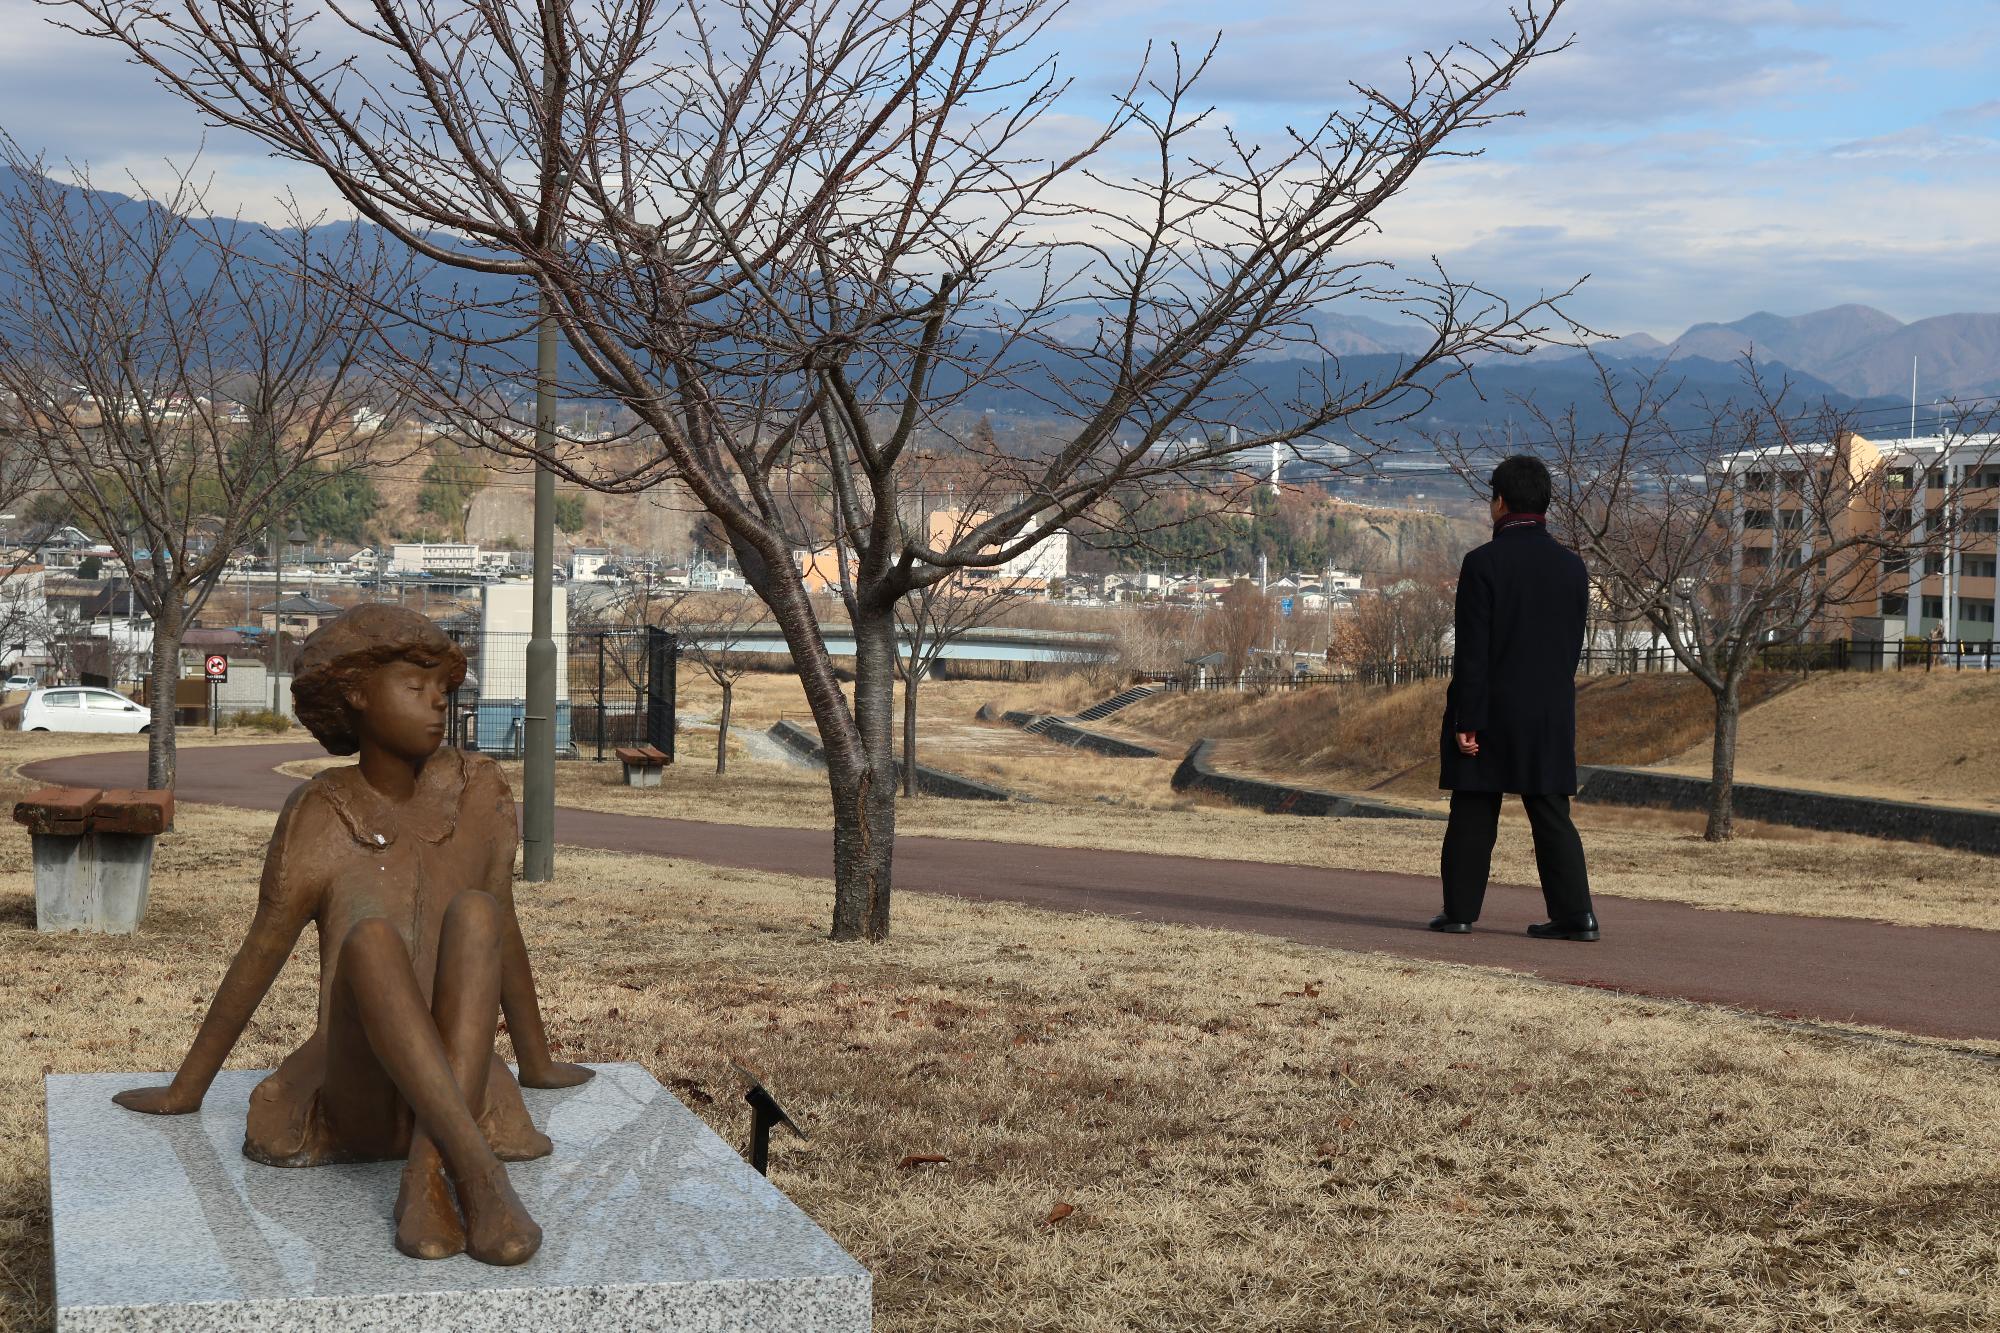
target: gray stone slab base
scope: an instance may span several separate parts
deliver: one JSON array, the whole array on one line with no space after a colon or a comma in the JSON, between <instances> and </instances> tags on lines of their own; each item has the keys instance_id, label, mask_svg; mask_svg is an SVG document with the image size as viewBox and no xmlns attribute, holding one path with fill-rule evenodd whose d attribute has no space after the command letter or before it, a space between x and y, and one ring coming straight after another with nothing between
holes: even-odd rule
<instances>
[{"instance_id":1,"label":"gray stone slab base","mask_svg":"<svg viewBox=\"0 0 2000 1333\"><path fill-rule=\"evenodd\" d=\"M143 919L147 909L155 835L86 832L80 835L35 834L31 836L38 931L46 932L132 933Z\"/></svg>"},{"instance_id":2,"label":"gray stone slab base","mask_svg":"<svg viewBox=\"0 0 2000 1333\"><path fill-rule=\"evenodd\" d=\"M1739 783L1733 787L1733 807L1737 817L1785 825L1896 840L1927 842L1991 856L2000 855L2000 814L1974 809ZM1579 801L1705 812L1711 783L1704 778L1617 766L1579 766Z\"/></svg>"},{"instance_id":3,"label":"gray stone slab base","mask_svg":"<svg viewBox=\"0 0 2000 1333\"><path fill-rule=\"evenodd\" d=\"M507 1167L513 1185L545 1233L542 1250L524 1266L497 1269L463 1256L429 1262L406 1258L392 1247L398 1161L283 1170L251 1162L241 1152L248 1097L264 1071L224 1071L195 1115L151 1118L111 1104L114 1091L168 1081L162 1073L58 1075L45 1078L57 1333L322 1333L361 1329L427 1333L867 1333L871 1326L871 1276L778 1190L638 1065L614 1063L577 1089L524 1091L533 1119L556 1143L551 1157Z\"/></svg>"},{"instance_id":4,"label":"gray stone slab base","mask_svg":"<svg viewBox=\"0 0 2000 1333\"><path fill-rule=\"evenodd\" d=\"M646 766L624 765L624 782L628 787L641 788L656 788L662 785L662 767L655 765Z\"/></svg>"},{"instance_id":5,"label":"gray stone slab base","mask_svg":"<svg viewBox=\"0 0 2000 1333\"><path fill-rule=\"evenodd\" d=\"M1447 818L1443 814L1401 806L1369 798L1293 786L1219 772L1209 762L1215 741L1205 738L1192 746L1171 780L1174 791L1198 790L1274 814L1345 818L1388 818L1438 821Z\"/></svg>"}]
</instances>

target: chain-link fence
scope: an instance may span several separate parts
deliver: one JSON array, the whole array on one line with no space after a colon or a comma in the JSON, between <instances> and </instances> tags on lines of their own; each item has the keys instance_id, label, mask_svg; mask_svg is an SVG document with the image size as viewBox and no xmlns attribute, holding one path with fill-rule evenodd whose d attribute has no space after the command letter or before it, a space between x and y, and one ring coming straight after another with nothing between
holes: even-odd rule
<instances>
[{"instance_id":1,"label":"chain-link fence","mask_svg":"<svg viewBox=\"0 0 2000 1333\"><path fill-rule=\"evenodd\" d=\"M602 759L619 747L646 743L673 755L678 648L676 636L654 627L559 629L553 636L556 650L555 744L559 755ZM468 657L468 678L454 698L450 734L452 744L512 758L522 754L527 716L527 659L530 633L484 631L474 626L451 629L452 636Z\"/></svg>"}]
</instances>

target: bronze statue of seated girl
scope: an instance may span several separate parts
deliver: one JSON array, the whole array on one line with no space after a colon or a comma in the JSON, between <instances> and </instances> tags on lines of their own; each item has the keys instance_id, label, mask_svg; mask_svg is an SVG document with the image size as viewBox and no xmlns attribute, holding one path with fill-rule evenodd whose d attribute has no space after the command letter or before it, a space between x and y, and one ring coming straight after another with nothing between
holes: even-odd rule
<instances>
[{"instance_id":1,"label":"bronze statue of seated girl","mask_svg":"<svg viewBox=\"0 0 2000 1333\"><path fill-rule=\"evenodd\" d=\"M358 764L321 773L292 794L271 838L254 918L171 1085L120 1092L116 1102L136 1111L166 1115L194 1112L309 921L317 926L321 962L318 1027L252 1094L245 1155L277 1167L406 1158L395 1212L397 1248L417 1258L440 1258L461 1252L492 1264L520 1264L536 1253L542 1234L513 1191L502 1163L547 1156L552 1144L530 1121L519 1087L573 1087L592 1071L552 1060L511 890L517 827L512 794L494 761L441 746L448 698L465 676L465 656L431 621L397 606L361 605L306 639L293 689L298 716L331 754L359 754ZM494 1050L497 1016L503 1012L519 1059L519 1085Z\"/></svg>"}]
</instances>

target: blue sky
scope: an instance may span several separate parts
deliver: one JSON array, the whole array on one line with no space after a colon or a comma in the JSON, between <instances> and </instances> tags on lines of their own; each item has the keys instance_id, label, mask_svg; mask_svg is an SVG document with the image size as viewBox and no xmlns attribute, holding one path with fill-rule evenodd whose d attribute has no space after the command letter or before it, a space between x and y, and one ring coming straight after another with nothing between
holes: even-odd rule
<instances>
[{"instance_id":1,"label":"blue sky","mask_svg":"<svg viewBox=\"0 0 2000 1333\"><path fill-rule=\"evenodd\" d=\"M1571 309L1598 330L1671 335L1695 320L1736 318L1761 308L1788 315L1852 300L1905 318L2000 306L2000 88L1990 76L2000 52L2000 4L1982 0L1572 0L1563 17L1577 44L1528 73L1513 98L1526 117L1485 135L1483 158L1435 165L1386 215L1377 253L1406 262L1438 254L1453 273L1519 296L1591 275ZM1346 97L1345 80L1384 75L1405 52L1500 30L1502 0L1154 0L1078 0L1046 38L1078 83L1065 110L1083 118L1101 113L1148 43L1223 41L1206 93L1239 132L1268 139ZM204 140L199 123L108 48L51 28L32 0L0 1L0 123L28 148L90 161L105 185L127 170L157 180L163 158L187 159ZM322 183L265 160L256 146L219 132L208 135L203 163L216 177L216 202L272 217L271 195L287 184L313 202L328 198Z\"/></svg>"}]
</instances>

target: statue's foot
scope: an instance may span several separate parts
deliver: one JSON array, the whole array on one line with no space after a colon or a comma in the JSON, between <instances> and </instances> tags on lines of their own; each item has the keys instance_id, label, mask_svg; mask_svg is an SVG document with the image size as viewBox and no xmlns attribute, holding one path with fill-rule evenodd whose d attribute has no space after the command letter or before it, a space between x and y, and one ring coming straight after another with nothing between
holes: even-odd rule
<instances>
[{"instance_id":1,"label":"statue's foot","mask_svg":"<svg viewBox=\"0 0 2000 1333\"><path fill-rule=\"evenodd\" d=\"M405 1166L395 1210L397 1249L410 1257L429 1260L446 1258L466 1251L467 1245L466 1232L453 1201L449 1185L433 1159L427 1168L414 1162Z\"/></svg>"},{"instance_id":2,"label":"statue's foot","mask_svg":"<svg viewBox=\"0 0 2000 1333\"><path fill-rule=\"evenodd\" d=\"M500 1266L518 1265L527 1261L538 1251L543 1234L515 1193L503 1167L497 1164L479 1179L459 1182L459 1198L466 1216L466 1253L482 1262Z\"/></svg>"},{"instance_id":3,"label":"statue's foot","mask_svg":"<svg viewBox=\"0 0 2000 1333\"><path fill-rule=\"evenodd\" d=\"M503 1162L511 1162L535 1160L552 1155L554 1143L544 1134L532 1130L522 1135L513 1143L491 1145L496 1156Z\"/></svg>"}]
</instances>

